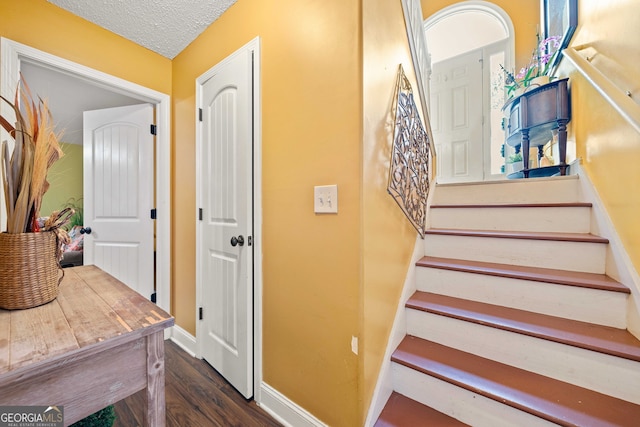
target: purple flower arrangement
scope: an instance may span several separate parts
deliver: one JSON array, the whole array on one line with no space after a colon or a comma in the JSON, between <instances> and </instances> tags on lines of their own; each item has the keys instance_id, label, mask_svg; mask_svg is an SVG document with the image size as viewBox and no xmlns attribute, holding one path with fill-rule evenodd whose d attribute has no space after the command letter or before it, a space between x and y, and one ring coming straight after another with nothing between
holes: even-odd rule
<instances>
[{"instance_id":1,"label":"purple flower arrangement","mask_svg":"<svg viewBox=\"0 0 640 427\"><path fill-rule=\"evenodd\" d=\"M510 97L514 95L517 89L529 87L533 79L543 76L548 76L550 72L554 57L558 54L561 43L561 36L552 36L542 39L537 33L537 45L532 54L530 62L525 66L516 74L507 70L501 65L502 70L505 74L505 86L507 90L507 96Z\"/></svg>"}]
</instances>

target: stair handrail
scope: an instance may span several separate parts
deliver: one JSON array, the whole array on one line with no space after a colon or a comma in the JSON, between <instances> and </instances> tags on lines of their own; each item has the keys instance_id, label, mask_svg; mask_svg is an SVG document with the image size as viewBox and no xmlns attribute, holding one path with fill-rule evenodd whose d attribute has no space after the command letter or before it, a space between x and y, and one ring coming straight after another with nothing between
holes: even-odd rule
<instances>
[{"instance_id":1,"label":"stair handrail","mask_svg":"<svg viewBox=\"0 0 640 427\"><path fill-rule=\"evenodd\" d=\"M586 58L581 55L578 51L588 46L579 46L575 47L568 47L563 50L563 56L567 58L583 76L610 104L636 131L640 133L640 105L633 100L630 93L622 90L599 70Z\"/></svg>"}]
</instances>

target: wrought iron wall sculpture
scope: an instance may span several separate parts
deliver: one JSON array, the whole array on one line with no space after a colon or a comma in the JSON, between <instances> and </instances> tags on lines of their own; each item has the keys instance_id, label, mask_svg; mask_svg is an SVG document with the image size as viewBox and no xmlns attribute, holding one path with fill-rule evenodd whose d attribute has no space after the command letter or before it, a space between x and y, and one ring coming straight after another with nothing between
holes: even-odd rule
<instances>
[{"instance_id":1,"label":"wrought iron wall sculpture","mask_svg":"<svg viewBox=\"0 0 640 427\"><path fill-rule=\"evenodd\" d=\"M411 85L404 73L402 65L400 65L396 84L394 137L391 153L388 187L388 191L423 239L426 217L426 206L429 189L429 172L428 167L431 138L423 125L414 100Z\"/></svg>"}]
</instances>

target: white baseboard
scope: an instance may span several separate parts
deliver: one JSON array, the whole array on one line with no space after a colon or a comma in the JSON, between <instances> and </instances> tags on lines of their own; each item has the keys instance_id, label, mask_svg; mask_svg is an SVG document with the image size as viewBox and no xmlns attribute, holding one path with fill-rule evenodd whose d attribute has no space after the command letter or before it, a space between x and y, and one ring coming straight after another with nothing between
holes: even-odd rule
<instances>
[{"instance_id":1,"label":"white baseboard","mask_svg":"<svg viewBox=\"0 0 640 427\"><path fill-rule=\"evenodd\" d=\"M365 420L365 427L373 426L381 413L389 397L393 391L391 368L391 356L406 334L405 305L407 300L416 290L416 269L415 264L425 253L424 239L417 235L413 251L407 274L405 278L401 295L396 311L391 332L387 342L387 345L374 390L369 406ZM428 195L427 202L428 211L433 201L436 196L437 186L433 185ZM432 225L428 222L430 217L427 213L425 228L429 228Z\"/></svg>"},{"instance_id":2,"label":"white baseboard","mask_svg":"<svg viewBox=\"0 0 640 427\"><path fill-rule=\"evenodd\" d=\"M194 358L196 354L196 338L183 329L177 325L174 325L171 329L171 340Z\"/></svg>"},{"instance_id":3,"label":"white baseboard","mask_svg":"<svg viewBox=\"0 0 640 427\"><path fill-rule=\"evenodd\" d=\"M287 427L326 427L326 425L282 394L266 383L262 382L260 386L260 400L257 404L274 418Z\"/></svg>"},{"instance_id":4,"label":"white baseboard","mask_svg":"<svg viewBox=\"0 0 640 427\"><path fill-rule=\"evenodd\" d=\"M640 340L640 277L626 251L600 196L580 162L570 167L579 175L583 194L586 200L592 203L592 233L605 237L609 240L605 273L631 289L631 297L628 304L627 330Z\"/></svg>"},{"instance_id":5,"label":"white baseboard","mask_svg":"<svg viewBox=\"0 0 640 427\"><path fill-rule=\"evenodd\" d=\"M365 422L365 427L373 426L381 413L389 397L393 391L391 367L391 356L393 352L405 336L406 332L405 306L406 302L416 289L416 269L415 264L424 254L424 240L417 235L408 273L405 278L402 294L398 303L391 333L388 340L384 358L381 365L376 384Z\"/></svg>"},{"instance_id":6,"label":"white baseboard","mask_svg":"<svg viewBox=\"0 0 640 427\"><path fill-rule=\"evenodd\" d=\"M281 393L266 383L260 382L260 389L255 395L256 404L266 411L271 416L287 427L328 427L322 422L293 402ZM171 329L171 340L190 355L196 358L196 338L178 325L174 325Z\"/></svg>"},{"instance_id":7,"label":"white baseboard","mask_svg":"<svg viewBox=\"0 0 640 427\"><path fill-rule=\"evenodd\" d=\"M264 382L261 382L260 389L255 395L255 400L258 405L278 421L287 427L327 427L326 425L282 394ZM171 340L193 357L196 357L197 349L196 338L179 326L175 325L171 329Z\"/></svg>"},{"instance_id":8,"label":"white baseboard","mask_svg":"<svg viewBox=\"0 0 640 427\"><path fill-rule=\"evenodd\" d=\"M259 406L275 419L281 423L286 427L327 427L326 425L282 394L264 382L261 382L260 389L255 395L256 404ZM170 330L170 339L185 351L193 357L196 357L196 338L179 326L175 325Z\"/></svg>"}]
</instances>

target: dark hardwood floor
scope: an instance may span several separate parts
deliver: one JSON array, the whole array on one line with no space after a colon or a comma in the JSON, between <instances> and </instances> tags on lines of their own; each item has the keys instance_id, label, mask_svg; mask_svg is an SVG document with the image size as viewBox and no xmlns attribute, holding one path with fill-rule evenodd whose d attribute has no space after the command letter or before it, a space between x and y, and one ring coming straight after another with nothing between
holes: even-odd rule
<instances>
[{"instance_id":1,"label":"dark hardwood floor","mask_svg":"<svg viewBox=\"0 0 640 427\"><path fill-rule=\"evenodd\" d=\"M193 358L171 341L165 341L165 383L167 427L201 427L218 426L223 427L232 426L255 427L282 426L252 401L248 401L241 395L205 361ZM113 427L134 427L142 425L144 390L115 404L117 418Z\"/></svg>"}]
</instances>

